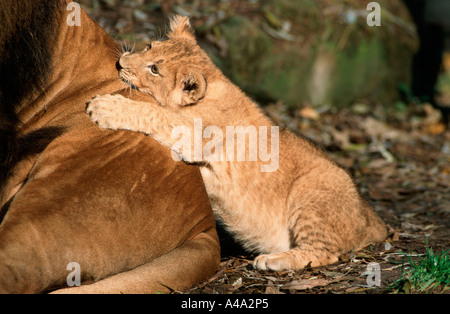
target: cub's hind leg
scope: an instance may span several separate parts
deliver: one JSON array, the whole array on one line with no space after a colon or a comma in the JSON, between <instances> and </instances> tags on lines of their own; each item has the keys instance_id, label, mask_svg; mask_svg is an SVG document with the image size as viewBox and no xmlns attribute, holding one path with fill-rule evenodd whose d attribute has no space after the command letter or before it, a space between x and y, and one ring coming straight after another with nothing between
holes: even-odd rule
<instances>
[{"instance_id":1,"label":"cub's hind leg","mask_svg":"<svg viewBox=\"0 0 450 314\"><path fill-rule=\"evenodd\" d=\"M284 270L297 270L302 269L308 266L314 267L336 263L338 259L339 254L330 252L326 249L319 249L305 246L303 247L296 247L285 252L270 254L263 254L256 257L253 264L254 268L265 270L281 271Z\"/></svg>"},{"instance_id":2,"label":"cub's hind leg","mask_svg":"<svg viewBox=\"0 0 450 314\"><path fill-rule=\"evenodd\" d=\"M326 165L326 167L318 167L293 185L291 196L288 201L289 207L289 216L290 250L280 253L258 256L254 263L255 268L276 270L289 269L301 269L309 264L313 267L335 263L340 255L360 247L369 242L376 242L383 241L386 236L386 229L384 224L368 204L362 199L348 174L339 168L331 167Z\"/></svg>"},{"instance_id":3,"label":"cub's hind leg","mask_svg":"<svg viewBox=\"0 0 450 314\"><path fill-rule=\"evenodd\" d=\"M342 253L342 245L339 236L330 224L314 210L306 210L302 212L299 212L295 220L295 225L291 227L291 249L284 252L269 254L262 254L255 259L253 265L256 269L277 271L288 270L296 270L304 268L308 266L314 267L336 263L340 254Z\"/></svg>"}]
</instances>

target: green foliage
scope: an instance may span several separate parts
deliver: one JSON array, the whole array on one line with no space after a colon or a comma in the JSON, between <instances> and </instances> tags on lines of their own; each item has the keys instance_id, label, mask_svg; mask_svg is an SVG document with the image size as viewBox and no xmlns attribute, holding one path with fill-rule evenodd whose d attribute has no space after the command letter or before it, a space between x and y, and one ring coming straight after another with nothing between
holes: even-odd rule
<instances>
[{"instance_id":1,"label":"green foliage","mask_svg":"<svg viewBox=\"0 0 450 314\"><path fill-rule=\"evenodd\" d=\"M288 107L297 108L307 104L314 107L329 105L342 107L357 102L366 102L391 103L399 100L398 84L409 85L411 61L414 51L414 34L407 31L409 23L404 22L401 14L402 8L396 0L394 4L390 2L383 3L384 13L383 27L368 27L364 16L365 8L358 0L344 1L346 5L331 5L326 1L300 0L283 0L277 1L261 0L250 14L222 9L226 17L207 27L207 22L198 28L206 33L211 31L218 50L206 49L213 60L230 79L256 100L263 104L268 102L281 101ZM346 19L353 11L354 19ZM397 13L392 15L389 10Z\"/></svg>"},{"instance_id":2,"label":"green foliage","mask_svg":"<svg viewBox=\"0 0 450 314\"><path fill-rule=\"evenodd\" d=\"M438 91L442 94L450 94L450 71L448 71L440 75L437 83L437 87Z\"/></svg>"},{"instance_id":3,"label":"green foliage","mask_svg":"<svg viewBox=\"0 0 450 314\"><path fill-rule=\"evenodd\" d=\"M279 0L275 1L271 0L263 0L262 3L266 10L266 11L271 12L276 16L280 16L281 18L290 20L294 21L303 22L305 18L313 15L318 16L320 8L317 1L311 0Z\"/></svg>"},{"instance_id":4,"label":"green foliage","mask_svg":"<svg viewBox=\"0 0 450 314\"><path fill-rule=\"evenodd\" d=\"M410 266L408 270L403 269L402 277L396 281L390 288L396 293L402 292L406 293L419 292L431 292L439 288L442 292L448 290L450 283L450 258L448 254L449 251L443 251L440 255L434 252L431 248L427 248L426 253L420 260L415 261L409 256L405 255Z\"/></svg>"},{"instance_id":5,"label":"green foliage","mask_svg":"<svg viewBox=\"0 0 450 314\"><path fill-rule=\"evenodd\" d=\"M231 77L234 82L244 88L250 84L260 84L263 79L266 61L272 53L273 42L263 31L256 27L246 18L240 16L236 16L228 19L220 25L220 29L222 34L226 40L228 48L226 62L226 66L223 70Z\"/></svg>"},{"instance_id":6,"label":"green foliage","mask_svg":"<svg viewBox=\"0 0 450 314\"><path fill-rule=\"evenodd\" d=\"M349 51L337 51L336 71L334 73L334 80L333 89L331 92L331 98L338 104L344 105L371 95L380 90L380 84L387 74L388 70L386 65L385 52L383 44L376 40L367 41L362 39L354 52L350 56Z\"/></svg>"}]
</instances>

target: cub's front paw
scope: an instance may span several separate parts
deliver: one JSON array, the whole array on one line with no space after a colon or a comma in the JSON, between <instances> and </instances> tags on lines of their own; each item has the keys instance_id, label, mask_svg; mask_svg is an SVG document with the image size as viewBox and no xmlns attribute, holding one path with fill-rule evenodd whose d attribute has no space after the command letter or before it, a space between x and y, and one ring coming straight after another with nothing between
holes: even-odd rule
<instances>
[{"instance_id":1,"label":"cub's front paw","mask_svg":"<svg viewBox=\"0 0 450 314\"><path fill-rule=\"evenodd\" d=\"M103 95L101 96L97 95L89 102L86 108L86 112L90 115L91 120L98 124L99 127L104 128L116 130L120 128L121 117L123 113L124 107L124 103L126 102L126 98L120 95Z\"/></svg>"}]
</instances>

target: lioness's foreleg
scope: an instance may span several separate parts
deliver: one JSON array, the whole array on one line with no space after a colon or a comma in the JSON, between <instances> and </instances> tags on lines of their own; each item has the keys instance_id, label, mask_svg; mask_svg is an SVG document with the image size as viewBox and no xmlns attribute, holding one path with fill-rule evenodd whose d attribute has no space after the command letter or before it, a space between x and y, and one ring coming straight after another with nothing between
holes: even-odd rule
<instances>
[{"instance_id":1,"label":"lioness's foreleg","mask_svg":"<svg viewBox=\"0 0 450 314\"><path fill-rule=\"evenodd\" d=\"M214 230L210 232L201 233L190 241L186 242L172 251L155 259L148 263L129 271L118 274L91 284L78 287L60 289L53 292L55 294L94 294L99 293L104 294L109 293L113 294L124 293L166 293L172 291L182 291L191 287L212 275L217 270L220 260L220 250L216 243L217 239Z\"/></svg>"}]
</instances>

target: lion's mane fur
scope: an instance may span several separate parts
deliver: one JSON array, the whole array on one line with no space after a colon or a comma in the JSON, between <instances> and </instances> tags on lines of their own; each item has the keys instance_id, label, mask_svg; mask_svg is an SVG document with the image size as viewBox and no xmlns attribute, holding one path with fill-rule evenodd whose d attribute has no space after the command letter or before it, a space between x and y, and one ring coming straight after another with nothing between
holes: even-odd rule
<instances>
[{"instance_id":1,"label":"lion's mane fur","mask_svg":"<svg viewBox=\"0 0 450 314\"><path fill-rule=\"evenodd\" d=\"M60 0L37 0L33 1L19 0L1 0L0 5L0 136L0 189L10 173L13 166L19 161L29 155L39 153L47 146L49 142L61 133L61 128L47 128L22 136L18 132L20 121L16 112L17 108L35 94L41 92L52 67L52 44L60 19L55 17L61 13L64 1Z\"/></svg>"}]
</instances>

